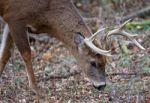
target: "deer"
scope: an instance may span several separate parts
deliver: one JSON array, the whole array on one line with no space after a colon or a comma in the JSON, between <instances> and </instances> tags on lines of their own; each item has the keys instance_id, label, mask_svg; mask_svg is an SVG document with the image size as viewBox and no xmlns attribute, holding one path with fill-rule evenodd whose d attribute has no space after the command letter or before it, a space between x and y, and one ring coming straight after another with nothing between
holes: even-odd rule
<instances>
[{"instance_id":1,"label":"deer","mask_svg":"<svg viewBox=\"0 0 150 103\"><path fill-rule=\"evenodd\" d=\"M68 49L74 56L76 59L78 64L83 70L95 88L99 90L106 86L106 77L105 68L107 61L107 56L112 56L110 50L106 50L102 49L102 44L104 45L106 44L100 41L95 37L101 32L105 30L100 28L96 33L92 33L91 29L87 26L79 12L72 2L71 0L0 0L0 15L6 23L3 34L1 47L0 52L0 76L1 76L10 57L12 56L10 51L14 44L15 44L20 53L21 56L24 61L26 68L27 75L29 83L29 87L35 92L37 93L38 89L34 72L32 64L31 52L30 45L28 40L27 29L29 26L35 28L38 33L46 33L49 35L54 37L63 42ZM145 50L145 48L137 42L135 38L137 35L132 34L127 32L122 29L129 20L115 29L107 32L105 38L106 39L112 35L121 35L126 37L132 41L141 49Z\"/></svg>"}]
</instances>

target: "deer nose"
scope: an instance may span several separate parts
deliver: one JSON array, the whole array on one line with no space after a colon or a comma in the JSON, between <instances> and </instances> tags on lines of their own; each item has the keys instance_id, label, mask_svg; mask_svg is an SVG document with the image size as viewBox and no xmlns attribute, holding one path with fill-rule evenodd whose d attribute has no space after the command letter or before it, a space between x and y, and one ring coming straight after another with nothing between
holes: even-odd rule
<instances>
[{"instance_id":1,"label":"deer nose","mask_svg":"<svg viewBox=\"0 0 150 103\"><path fill-rule=\"evenodd\" d=\"M97 85L93 85L95 89L99 90L100 91L104 90L105 86L106 88L106 83L104 82L102 83L101 83Z\"/></svg>"}]
</instances>

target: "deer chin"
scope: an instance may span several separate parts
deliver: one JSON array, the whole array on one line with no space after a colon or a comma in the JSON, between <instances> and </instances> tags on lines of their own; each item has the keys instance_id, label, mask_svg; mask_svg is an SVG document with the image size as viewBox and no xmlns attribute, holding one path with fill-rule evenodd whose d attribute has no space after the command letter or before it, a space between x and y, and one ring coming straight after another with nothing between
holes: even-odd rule
<instances>
[{"instance_id":1,"label":"deer chin","mask_svg":"<svg viewBox=\"0 0 150 103\"><path fill-rule=\"evenodd\" d=\"M92 81L93 85L96 89L100 91L104 89L106 85L106 82L104 81L96 82L98 81Z\"/></svg>"}]
</instances>

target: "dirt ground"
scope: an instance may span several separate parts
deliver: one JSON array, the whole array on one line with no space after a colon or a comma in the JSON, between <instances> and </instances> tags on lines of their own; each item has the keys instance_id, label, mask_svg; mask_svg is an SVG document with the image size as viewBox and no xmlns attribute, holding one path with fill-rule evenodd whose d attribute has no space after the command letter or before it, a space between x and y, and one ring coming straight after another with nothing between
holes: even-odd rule
<instances>
[{"instance_id":1,"label":"dirt ground","mask_svg":"<svg viewBox=\"0 0 150 103\"><path fill-rule=\"evenodd\" d=\"M119 48L115 52L113 57L107 59L108 62L106 71L107 75L107 84L106 88L102 91L98 91L93 87L84 74L80 72L83 68L78 67L75 59L67 49L65 48L63 43L54 38L49 38L45 41L33 40L31 42L31 47L33 59L33 64L35 73L38 83L39 90L41 94L40 103L150 103L150 54L150 47L146 47L147 51L141 51L140 49L133 45L129 48L127 43L125 42L126 38L119 37L113 38L117 42L116 46ZM0 103L33 103L36 97L30 90L28 86L28 82L27 77L25 70L24 64L16 48L12 49L12 58L10 59L2 76L0 79ZM134 5L126 0L125 4L122 3L121 6L116 6L120 4L99 7L103 4L98 5L93 2L89 5L84 8L81 8L83 4L80 0L76 4L80 11L83 16L90 18L97 17L99 18L96 22L89 24L90 28L94 31L99 28L103 27L110 26L110 28L114 25L118 24L117 20L120 17L135 10L138 10L144 6L149 5L149 0L147 2L142 2L138 3L138 0L133 0L136 1ZM150 30L131 30L128 32L138 33L139 37L136 39L141 42L146 35L150 34ZM70 75L74 75L67 78L61 78L58 76L66 76ZM127 50L126 51L125 47L128 47ZM99 11L101 13L96 13Z\"/></svg>"}]
</instances>

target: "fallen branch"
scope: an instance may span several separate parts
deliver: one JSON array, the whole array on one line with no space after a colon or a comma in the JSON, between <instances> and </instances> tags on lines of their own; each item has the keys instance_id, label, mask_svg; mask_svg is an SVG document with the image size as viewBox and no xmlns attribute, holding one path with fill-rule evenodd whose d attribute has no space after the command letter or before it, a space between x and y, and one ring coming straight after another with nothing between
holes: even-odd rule
<instances>
[{"instance_id":1,"label":"fallen branch","mask_svg":"<svg viewBox=\"0 0 150 103\"><path fill-rule=\"evenodd\" d=\"M119 76L117 75L126 76L130 76L134 75L137 76L135 75L140 76L150 76L150 73L113 73L111 74L107 74L107 76Z\"/></svg>"},{"instance_id":2,"label":"fallen branch","mask_svg":"<svg viewBox=\"0 0 150 103\"><path fill-rule=\"evenodd\" d=\"M143 9L128 15L123 17L120 22L124 22L129 19L134 19L136 17L145 17L149 15L150 15L150 7L145 8Z\"/></svg>"},{"instance_id":3,"label":"fallen branch","mask_svg":"<svg viewBox=\"0 0 150 103\"><path fill-rule=\"evenodd\" d=\"M76 72L78 71L76 71L72 73L68 73L67 75L56 75L46 76L48 77L38 79L38 83L40 81L47 81L51 79L65 79L76 75L81 73L81 71Z\"/></svg>"}]
</instances>

